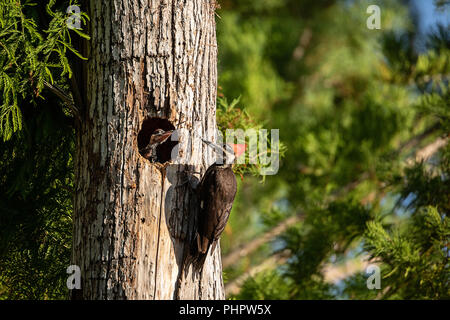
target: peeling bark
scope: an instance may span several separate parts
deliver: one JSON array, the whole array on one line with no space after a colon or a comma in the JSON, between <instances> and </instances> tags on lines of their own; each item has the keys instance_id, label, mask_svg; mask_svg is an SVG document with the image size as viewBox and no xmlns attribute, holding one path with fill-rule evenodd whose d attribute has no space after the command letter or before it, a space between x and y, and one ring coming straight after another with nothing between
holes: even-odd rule
<instances>
[{"instance_id":1,"label":"peeling bark","mask_svg":"<svg viewBox=\"0 0 450 320\"><path fill-rule=\"evenodd\" d=\"M215 3L207 0L113 0L109 1L90 1L91 35L86 54L89 58L85 72L86 107L81 116L81 123L77 131L77 149L75 163L76 194L74 204L73 263L80 266L82 274L82 288L78 295L84 299L224 299L220 246L208 256L202 273L198 274L189 266L183 267L183 261L193 235L197 207L195 194L185 182L189 172L204 172L214 160L213 154L197 137L203 137L214 142L216 135L216 127L217 51L215 29ZM144 120L152 117L167 118L176 129L187 128L179 136L178 153L184 164L167 163L163 165L150 163L139 154L137 137Z\"/></svg>"}]
</instances>

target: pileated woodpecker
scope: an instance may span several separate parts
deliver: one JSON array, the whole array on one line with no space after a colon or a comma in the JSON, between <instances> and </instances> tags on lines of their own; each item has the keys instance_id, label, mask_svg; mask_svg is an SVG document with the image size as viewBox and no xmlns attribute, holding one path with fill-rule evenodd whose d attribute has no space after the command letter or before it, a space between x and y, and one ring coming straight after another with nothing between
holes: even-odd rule
<instances>
[{"instance_id":1,"label":"pileated woodpecker","mask_svg":"<svg viewBox=\"0 0 450 320\"><path fill-rule=\"evenodd\" d=\"M143 148L139 150L143 156L145 158L151 161L152 162L156 162L157 160L157 147L163 143L167 141L168 138L172 135L173 131L174 130L166 131L157 128L151 136L149 142L146 147Z\"/></svg>"},{"instance_id":2,"label":"pileated woodpecker","mask_svg":"<svg viewBox=\"0 0 450 320\"><path fill-rule=\"evenodd\" d=\"M200 207L198 218L198 225L196 237L197 257L197 267L202 268L210 247L214 250L216 243L226 226L237 190L237 185L235 176L232 169L232 164L235 158L245 151L241 145L230 145L226 144L221 147L208 141L204 140L202 141L216 150L218 157L217 161L209 167L200 182L198 187L198 191Z\"/></svg>"}]
</instances>

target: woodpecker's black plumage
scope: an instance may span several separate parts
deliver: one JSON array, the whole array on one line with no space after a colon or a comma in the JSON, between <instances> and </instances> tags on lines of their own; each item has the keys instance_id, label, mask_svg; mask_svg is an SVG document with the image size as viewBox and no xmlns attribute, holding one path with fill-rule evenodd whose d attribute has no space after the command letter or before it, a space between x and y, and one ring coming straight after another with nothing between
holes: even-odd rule
<instances>
[{"instance_id":1,"label":"woodpecker's black plumage","mask_svg":"<svg viewBox=\"0 0 450 320\"><path fill-rule=\"evenodd\" d=\"M209 167L199 183L198 192L199 201L200 205L198 219L198 225L196 237L197 256L197 266L202 267L208 253L209 249L214 250L217 241L224 230L229 217L237 190L237 184L235 176L232 169L232 163L234 159L233 151L227 145L223 147L227 151L224 158L220 157L218 161Z\"/></svg>"}]
</instances>

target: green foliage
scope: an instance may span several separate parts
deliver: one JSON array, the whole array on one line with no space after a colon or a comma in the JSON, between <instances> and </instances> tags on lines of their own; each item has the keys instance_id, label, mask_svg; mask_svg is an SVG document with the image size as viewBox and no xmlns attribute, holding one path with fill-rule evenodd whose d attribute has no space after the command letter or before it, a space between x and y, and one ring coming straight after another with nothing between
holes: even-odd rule
<instances>
[{"instance_id":1,"label":"green foliage","mask_svg":"<svg viewBox=\"0 0 450 320\"><path fill-rule=\"evenodd\" d=\"M0 23L2 31L0 33L0 90L3 94L0 98L0 135L4 141L9 140L15 132L22 129L22 111L20 107L24 101L33 101L38 97L43 98L41 94L47 82L52 84L56 82L64 83L66 74L70 78L73 72L69 63L68 51L83 59L77 50L71 44L70 30L66 22L68 16L65 11L66 7L76 3L72 1L58 4L58 10L53 11L52 8L56 6L56 0L50 1L46 8L46 12L50 19L48 23L37 18L38 13L44 16L43 8L28 0L21 3L15 0L2 0L0 11ZM86 23L87 15L81 12L80 16L81 22ZM88 38L81 30L74 30L78 35Z\"/></svg>"},{"instance_id":2,"label":"green foliage","mask_svg":"<svg viewBox=\"0 0 450 320\"><path fill-rule=\"evenodd\" d=\"M292 252L293 257L290 264L288 265L286 275L295 283L298 288L309 288L310 285L317 286L331 290L331 286L324 281L322 270L322 263L331 259L336 259L336 256L343 254L355 246L356 241L360 240L366 229L366 223L372 219L372 213L350 198L347 202L333 202L324 210L316 209L310 211L303 224L295 228L290 229L283 237L286 243L286 247ZM302 299L306 298L310 298L307 292L298 290L298 298Z\"/></svg>"},{"instance_id":3,"label":"green foliage","mask_svg":"<svg viewBox=\"0 0 450 320\"><path fill-rule=\"evenodd\" d=\"M71 218L72 206L73 170L72 155L74 146L73 131L70 120L60 109L56 112L54 106L58 103L53 99L49 99L50 105L38 109L23 105L24 109L24 130L15 135L8 142L3 142L0 151L0 223L2 232L0 234L0 299L58 299L65 298L67 289L65 285L66 269L70 263L72 222Z\"/></svg>"},{"instance_id":4,"label":"green foliage","mask_svg":"<svg viewBox=\"0 0 450 320\"><path fill-rule=\"evenodd\" d=\"M67 106L54 94L45 94L44 89L50 84L66 89L68 80L72 75L71 62L82 57L72 44L72 35L66 24L66 9L73 1L49 1L47 6L29 1L2 0L0 8L0 90L0 133L2 140L0 150L0 299L64 299L67 295L65 280L71 252L73 178L74 120ZM81 30L72 30L79 36L89 38ZM83 12L80 17L82 22L86 22L87 17Z\"/></svg>"},{"instance_id":5,"label":"green foliage","mask_svg":"<svg viewBox=\"0 0 450 320\"><path fill-rule=\"evenodd\" d=\"M447 146L443 152L439 167L431 170L422 163L406 170L404 179L405 183L401 183L400 194L403 201L398 204L404 206L403 202L409 198L406 208L410 212L404 213L411 216L399 225L384 226L379 222L372 222L368 224L365 246L372 258L383 261L385 280L389 285L390 289L383 298L426 299L449 299L448 285L450 272L448 262L449 257L448 242L450 238L450 228L448 215L450 211L450 182L449 175L450 147Z\"/></svg>"},{"instance_id":6,"label":"green foliage","mask_svg":"<svg viewBox=\"0 0 450 320\"><path fill-rule=\"evenodd\" d=\"M257 19L244 19L234 12L228 12L225 14L221 14L220 25L218 29L218 40L221 45L219 64L220 77L219 82L225 89L225 96L237 97L243 93L241 101L247 111L258 119L267 119L265 112L267 112L270 105L274 103L279 98L280 94L289 90L288 84L283 81L274 68L265 51L268 46L269 40L267 36L270 26L261 25ZM252 2L252 5L257 2Z\"/></svg>"},{"instance_id":7,"label":"green foliage","mask_svg":"<svg viewBox=\"0 0 450 320\"><path fill-rule=\"evenodd\" d=\"M383 280L389 284L389 290L382 298L397 297L405 299L446 299L450 298L448 289L449 281L448 249L446 244L450 236L449 218L438 213L435 207L427 207L422 209L410 220L403 230L394 229L390 232L386 231L380 223L369 223L366 241L367 250L372 253L372 258L379 258L384 263Z\"/></svg>"},{"instance_id":8,"label":"green foliage","mask_svg":"<svg viewBox=\"0 0 450 320\"><path fill-rule=\"evenodd\" d=\"M261 177L262 182L265 180L265 175L261 175L262 169L267 168L267 164L262 162L258 154L265 152L267 157L276 156L280 159L284 156L286 149L285 145L279 141L274 141L279 144L273 147L270 131L266 129L265 133L260 130L265 129L262 122L254 120L244 108L237 108L240 98L235 99L229 104L226 98L219 97L217 103L217 125L223 137L227 139L236 139L239 144L244 144L248 147L250 143L250 136L245 135L246 131L254 132L258 140L268 142L263 146L267 146L265 150L261 150L261 145L257 143L256 155L248 151L244 153L245 159L239 159L239 162L234 165L234 172L242 177L246 173ZM242 130L242 134L236 133L232 136L227 135L228 129L235 130Z\"/></svg>"},{"instance_id":9,"label":"green foliage","mask_svg":"<svg viewBox=\"0 0 450 320\"><path fill-rule=\"evenodd\" d=\"M424 94L419 102L418 107L419 110L426 113L431 114L436 117L439 121L443 129L448 132L450 131L450 110L449 106L450 102L450 84L447 84L447 88L444 85L440 86L440 92L433 92Z\"/></svg>"},{"instance_id":10,"label":"green foliage","mask_svg":"<svg viewBox=\"0 0 450 320\"><path fill-rule=\"evenodd\" d=\"M231 220L232 234L226 234L224 241L239 246L240 234L247 234L256 228L262 232L275 226L287 217L301 213L304 219L267 246L272 253L288 249L292 257L282 266L249 279L243 286L237 298L256 299L280 298L299 299L373 299L377 298L394 299L446 299L445 288L448 284L448 223L449 183L447 148L426 163L406 167L405 159L440 135L448 136L450 103L448 92L450 55L448 49L448 26L439 26L426 38L424 51L419 52L414 45L419 36L416 29L417 22L408 16L408 7L397 1L379 1L382 11L382 31L375 31L364 28L368 1L330 1L326 3L285 0L270 2L274 6L267 10L249 2L227 1L218 24L221 47L221 83L224 94L240 94L249 112L269 120L271 126L280 129L287 150L279 174L268 178L264 187L254 189L252 197L238 197L235 214L242 220L247 216L256 221L252 226ZM367 259L374 258L381 267L383 290L367 290L365 270L343 275L338 282L328 280L326 270L338 265ZM418 144L406 143L431 127L435 127L439 126ZM251 255L256 264L260 264L268 250L261 250ZM243 257L241 273L253 265L248 257ZM240 190L253 189L250 179L244 182ZM438 225L436 213L441 217Z\"/></svg>"},{"instance_id":11,"label":"green foliage","mask_svg":"<svg viewBox=\"0 0 450 320\"><path fill-rule=\"evenodd\" d=\"M271 272L266 272L258 274L253 280L253 278L246 282L243 286L240 293L237 297L237 299L242 299L246 300L250 299L261 300L288 300L292 298L289 294L290 284L288 280L280 275L276 270Z\"/></svg>"}]
</instances>

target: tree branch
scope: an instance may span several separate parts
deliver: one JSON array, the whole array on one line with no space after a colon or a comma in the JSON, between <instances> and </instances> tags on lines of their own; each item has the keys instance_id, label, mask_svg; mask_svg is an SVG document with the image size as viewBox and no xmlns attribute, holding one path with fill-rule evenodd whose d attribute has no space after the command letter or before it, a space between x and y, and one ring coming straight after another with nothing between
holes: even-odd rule
<instances>
[{"instance_id":1,"label":"tree branch","mask_svg":"<svg viewBox=\"0 0 450 320\"><path fill-rule=\"evenodd\" d=\"M261 245L270 241L284 232L291 226L303 220L303 214L301 213L294 216L288 218L281 223L277 226L246 244L235 250L223 258L222 263L224 269L234 264L241 258L250 254L259 248Z\"/></svg>"},{"instance_id":2,"label":"tree branch","mask_svg":"<svg viewBox=\"0 0 450 320\"><path fill-rule=\"evenodd\" d=\"M64 103L68 105L72 112L75 117L80 121L80 117L79 110L75 104L72 98L63 90L55 84L51 84L44 80L44 84L46 88L47 88L56 95L63 100Z\"/></svg>"}]
</instances>

